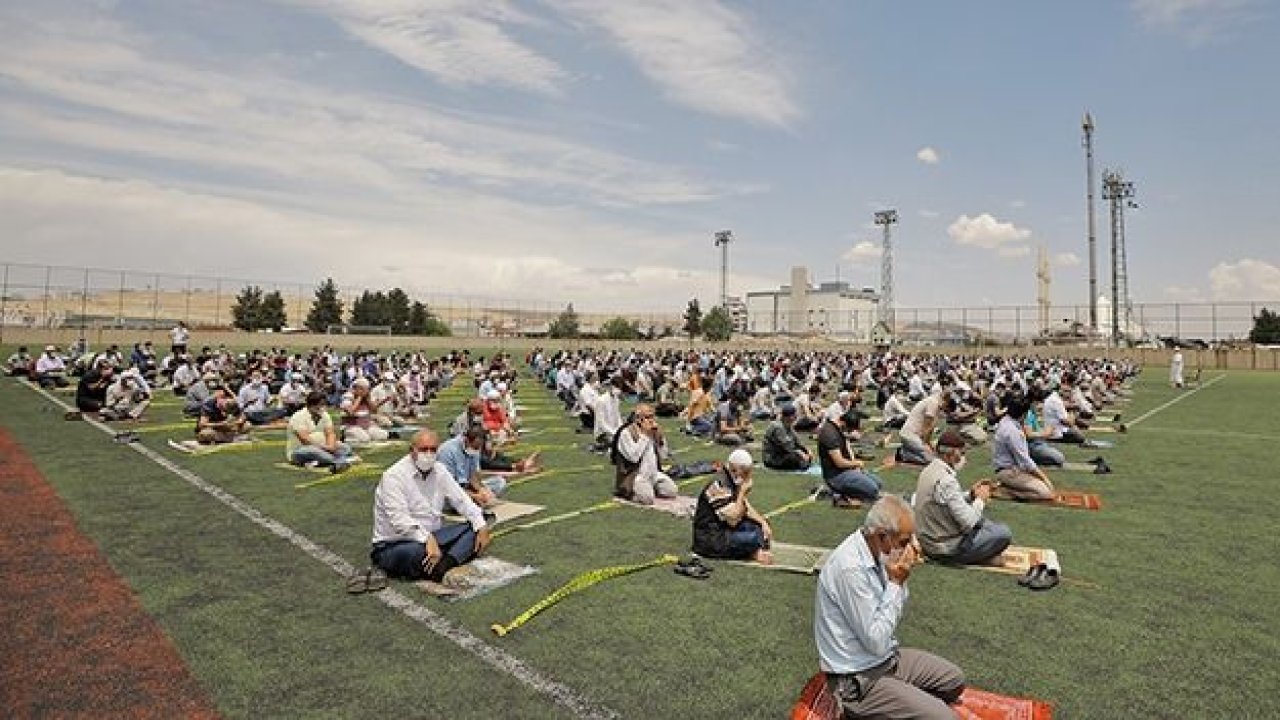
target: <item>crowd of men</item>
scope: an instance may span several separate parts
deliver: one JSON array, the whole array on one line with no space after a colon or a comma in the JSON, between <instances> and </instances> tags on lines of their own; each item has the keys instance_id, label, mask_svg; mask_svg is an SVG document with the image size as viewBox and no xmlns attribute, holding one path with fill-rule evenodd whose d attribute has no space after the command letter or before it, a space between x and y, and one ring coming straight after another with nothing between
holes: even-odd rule
<instances>
[{"instance_id":1,"label":"crowd of men","mask_svg":"<svg viewBox=\"0 0 1280 720\"><path fill-rule=\"evenodd\" d=\"M757 435L764 468L814 474L835 506L869 507L861 528L835 548L818 578L814 632L821 668L848 717L947 717L965 682L959 667L928 653L899 647L894 634L908 596L905 586L919 555L957 565L989 563L1011 544L1011 528L985 516L993 493L1026 502L1053 499L1055 488L1045 469L1065 463L1061 446L1086 443L1089 429L1123 393L1140 368L1123 360L797 352L535 351L523 358L529 372L562 402L567 419L590 438L586 450L607 454L615 468L613 495L642 505L678 495L674 477L709 472L691 520L692 550L700 557L772 563L773 528L751 501L756 463L750 450ZM465 350L430 359L420 353L339 352L327 347L300 354L281 349L235 354L222 347L189 353L185 328L175 330L169 355L157 361L149 343L137 345L127 361L115 346L96 354L81 346L64 355L51 345L36 359L19 349L7 369L45 387L66 387L77 374L77 409L107 420L139 421L160 387L181 398L199 444L233 443L254 426L284 429L287 462L341 471L357 460L357 449L395 437L408 441L408 453L383 472L374 495L370 561L363 589L377 576L438 582L485 551L492 541L490 510L506 489L506 474L538 471L538 456L509 457L520 433L516 362L508 355L472 358ZM676 418L681 432L731 449L722 463L693 470L676 464L658 418ZM433 397L468 374L475 391L444 434L419 426ZM915 491L907 498L884 494L882 480L866 462L891 446L890 464L919 466ZM965 488L959 479L970 447L991 444L993 473ZM461 524L445 521L448 512L463 517Z\"/></svg>"}]
</instances>

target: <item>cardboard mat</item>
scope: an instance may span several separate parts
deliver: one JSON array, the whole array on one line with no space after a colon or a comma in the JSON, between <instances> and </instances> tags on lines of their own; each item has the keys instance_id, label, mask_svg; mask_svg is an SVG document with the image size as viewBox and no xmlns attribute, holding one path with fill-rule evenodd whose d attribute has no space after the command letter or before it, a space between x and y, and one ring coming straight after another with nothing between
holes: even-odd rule
<instances>
[{"instance_id":1,"label":"cardboard mat","mask_svg":"<svg viewBox=\"0 0 1280 720\"><path fill-rule=\"evenodd\" d=\"M655 497L653 505L646 505L631 501L620 499L615 500L621 505L664 512L682 518L691 519L694 515L697 504L697 497L681 495L671 498Z\"/></svg>"},{"instance_id":2,"label":"cardboard mat","mask_svg":"<svg viewBox=\"0 0 1280 720\"><path fill-rule=\"evenodd\" d=\"M541 512L546 506L521 503L505 500L498 500L494 505L484 510L494 513L496 519L493 524L499 524ZM455 514L446 514L445 519L450 522L463 522L464 518Z\"/></svg>"},{"instance_id":3,"label":"cardboard mat","mask_svg":"<svg viewBox=\"0 0 1280 720\"><path fill-rule=\"evenodd\" d=\"M528 565L518 565L491 557L480 557L466 564L453 569L446 573L441 584L426 580L413 583L426 594L450 602L454 602L473 598L512 583L523 577L537 573L536 568Z\"/></svg>"},{"instance_id":4,"label":"cardboard mat","mask_svg":"<svg viewBox=\"0 0 1280 720\"><path fill-rule=\"evenodd\" d=\"M760 569L791 572L811 575L816 574L820 571L833 549L810 546L773 542L769 550L773 557L773 563L768 565L742 560L736 560L726 561L733 564Z\"/></svg>"},{"instance_id":5,"label":"cardboard mat","mask_svg":"<svg viewBox=\"0 0 1280 720\"><path fill-rule=\"evenodd\" d=\"M1061 568L1056 551L1050 549L1019 546L1010 546L997 558L991 564L981 565L970 565L964 566L969 569L1012 575L1023 575L1035 565L1044 564L1061 572Z\"/></svg>"}]
</instances>

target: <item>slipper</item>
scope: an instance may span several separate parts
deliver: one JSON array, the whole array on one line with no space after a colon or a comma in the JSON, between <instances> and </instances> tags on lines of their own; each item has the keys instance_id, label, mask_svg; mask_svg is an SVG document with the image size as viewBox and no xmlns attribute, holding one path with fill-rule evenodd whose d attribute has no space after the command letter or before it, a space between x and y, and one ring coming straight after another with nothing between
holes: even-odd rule
<instances>
[{"instance_id":1,"label":"slipper","mask_svg":"<svg viewBox=\"0 0 1280 720\"><path fill-rule=\"evenodd\" d=\"M1105 461L1096 463L1095 467L1094 474L1109 474L1113 471Z\"/></svg>"},{"instance_id":2,"label":"slipper","mask_svg":"<svg viewBox=\"0 0 1280 720\"><path fill-rule=\"evenodd\" d=\"M81 420L83 416L81 412L72 410L74 411L69 411L64 414L64 420L72 421L75 420Z\"/></svg>"},{"instance_id":3,"label":"slipper","mask_svg":"<svg viewBox=\"0 0 1280 720\"><path fill-rule=\"evenodd\" d=\"M693 579L702 580L709 579L711 573L704 567L700 565L690 564L677 564L673 569L676 574L682 575Z\"/></svg>"},{"instance_id":4,"label":"slipper","mask_svg":"<svg viewBox=\"0 0 1280 720\"><path fill-rule=\"evenodd\" d=\"M371 566L363 570L354 572L346 581L346 591L351 594L359 594L379 591L387 587L388 581L386 574L379 568Z\"/></svg>"},{"instance_id":5,"label":"slipper","mask_svg":"<svg viewBox=\"0 0 1280 720\"><path fill-rule=\"evenodd\" d=\"M1031 583L1039 579L1039 578L1048 567L1042 564L1037 564L1029 569L1025 575L1018 579L1018 585L1025 587L1030 587Z\"/></svg>"},{"instance_id":6,"label":"slipper","mask_svg":"<svg viewBox=\"0 0 1280 720\"><path fill-rule=\"evenodd\" d=\"M1034 591L1044 591L1049 590L1055 587L1059 584L1059 572L1055 569L1042 566L1045 570L1036 578L1030 581L1027 586Z\"/></svg>"},{"instance_id":7,"label":"slipper","mask_svg":"<svg viewBox=\"0 0 1280 720\"><path fill-rule=\"evenodd\" d=\"M695 566L703 569L709 573L714 571L714 567L705 564L700 556L696 555L691 555L689 559L683 564L690 566Z\"/></svg>"}]
</instances>

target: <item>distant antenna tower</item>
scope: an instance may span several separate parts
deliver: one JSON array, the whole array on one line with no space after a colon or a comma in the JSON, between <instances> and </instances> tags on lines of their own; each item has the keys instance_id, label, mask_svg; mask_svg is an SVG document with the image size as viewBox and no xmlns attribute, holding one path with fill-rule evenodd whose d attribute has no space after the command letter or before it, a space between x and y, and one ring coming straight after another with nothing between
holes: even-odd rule
<instances>
[{"instance_id":1,"label":"distant antenna tower","mask_svg":"<svg viewBox=\"0 0 1280 720\"><path fill-rule=\"evenodd\" d=\"M728 307L727 283L727 279L729 260L729 246L733 239L733 233L729 229L715 233L715 246L721 248L720 298L720 306L727 311Z\"/></svg>"},{"instance_id":2,"label":"distant antenna tower","mask_svg":"<svg viewBox=\"0 0 1280 720\"><path fill-rule=\"evenodd\" d=\"M1120 170L1104 171L1102 198L1110 202L1112 279L1111 318L1113 344L1118 345L1122 342L1122 332L1127 335L1130 327L1132 304L1129 294L1125 240L1124 209L1137 206L1131 199L1134 195L1133 183L1125 180Z\"/></svg>"},{"instance_id":3,"label":"distant antenna tower","mask_svg":"<svg viewBox=\"0 0 1280 720\"><path fill-rule=\"evenodd\" d=\"M1086 151L1087 189L1087 219L1089 270L1089 327L1095 334L1098 330L1097 303L1098 303L1096 241L1094 187L1093 135L1094 125L1091 114L1086 112L1082 123L1083 137L1082 144Z\"/></svg>"},{"instance_id":4,"label":"distant antenna tower","mask_svg":"<svg viewBox=\"0 0 1280 720\"><path fill-rule=\"evenodd\" d=\"M1047 335L1050 330L1050 291L1051 283L1050 266L1045 247L1041 245L1038 252L1037 274L1038 290L1039 321L1042 334Z\"/></svg>"},{"instance_id":5,"label":"distant antenna tower","mask_svg":"<svg viewBox=\"0 0 1280 720\"><path fill-rule=\"evenodd\" d=\"M898 215L895 208L874 212L874 224L883 226L884 230L882 254L881 286L881 296L879 302L880 320L891 333L895 332L893 266L891 235L891 225L898 223Z\"/></svg>"}]
</instances>

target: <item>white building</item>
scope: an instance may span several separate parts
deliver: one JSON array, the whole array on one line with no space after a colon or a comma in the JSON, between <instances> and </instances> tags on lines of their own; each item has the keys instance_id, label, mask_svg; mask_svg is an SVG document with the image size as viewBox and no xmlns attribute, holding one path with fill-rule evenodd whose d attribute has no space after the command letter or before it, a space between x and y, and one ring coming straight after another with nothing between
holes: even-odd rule
<instances>
[{"instance_id":1,"label":"white building","mask_svg":"<svg viewBox=\"0 0 1280 720\"><path fill-rule=\"evenodd\" d=\"M878 296L872 288L855 289L845 282L824 282L815 287L809 284L807 269L803 267L793 267L791 273L791 283L772 291L748 292L746 296L746 333L753 335L777 335L828 336L837 340L868 342L876 321Z\"/></svg>"},{"instance_id":2,"label":"white building","mask_svg":"<svg viewBox=\"0 0 1280 720\"><path fill-rule=\"evenodd\" d=\"M739 334L747 332L747 306L739 296L728 296L726 299L726 305L725 309L731 322L734 334Z\"/></svg>"}]
</instances>

